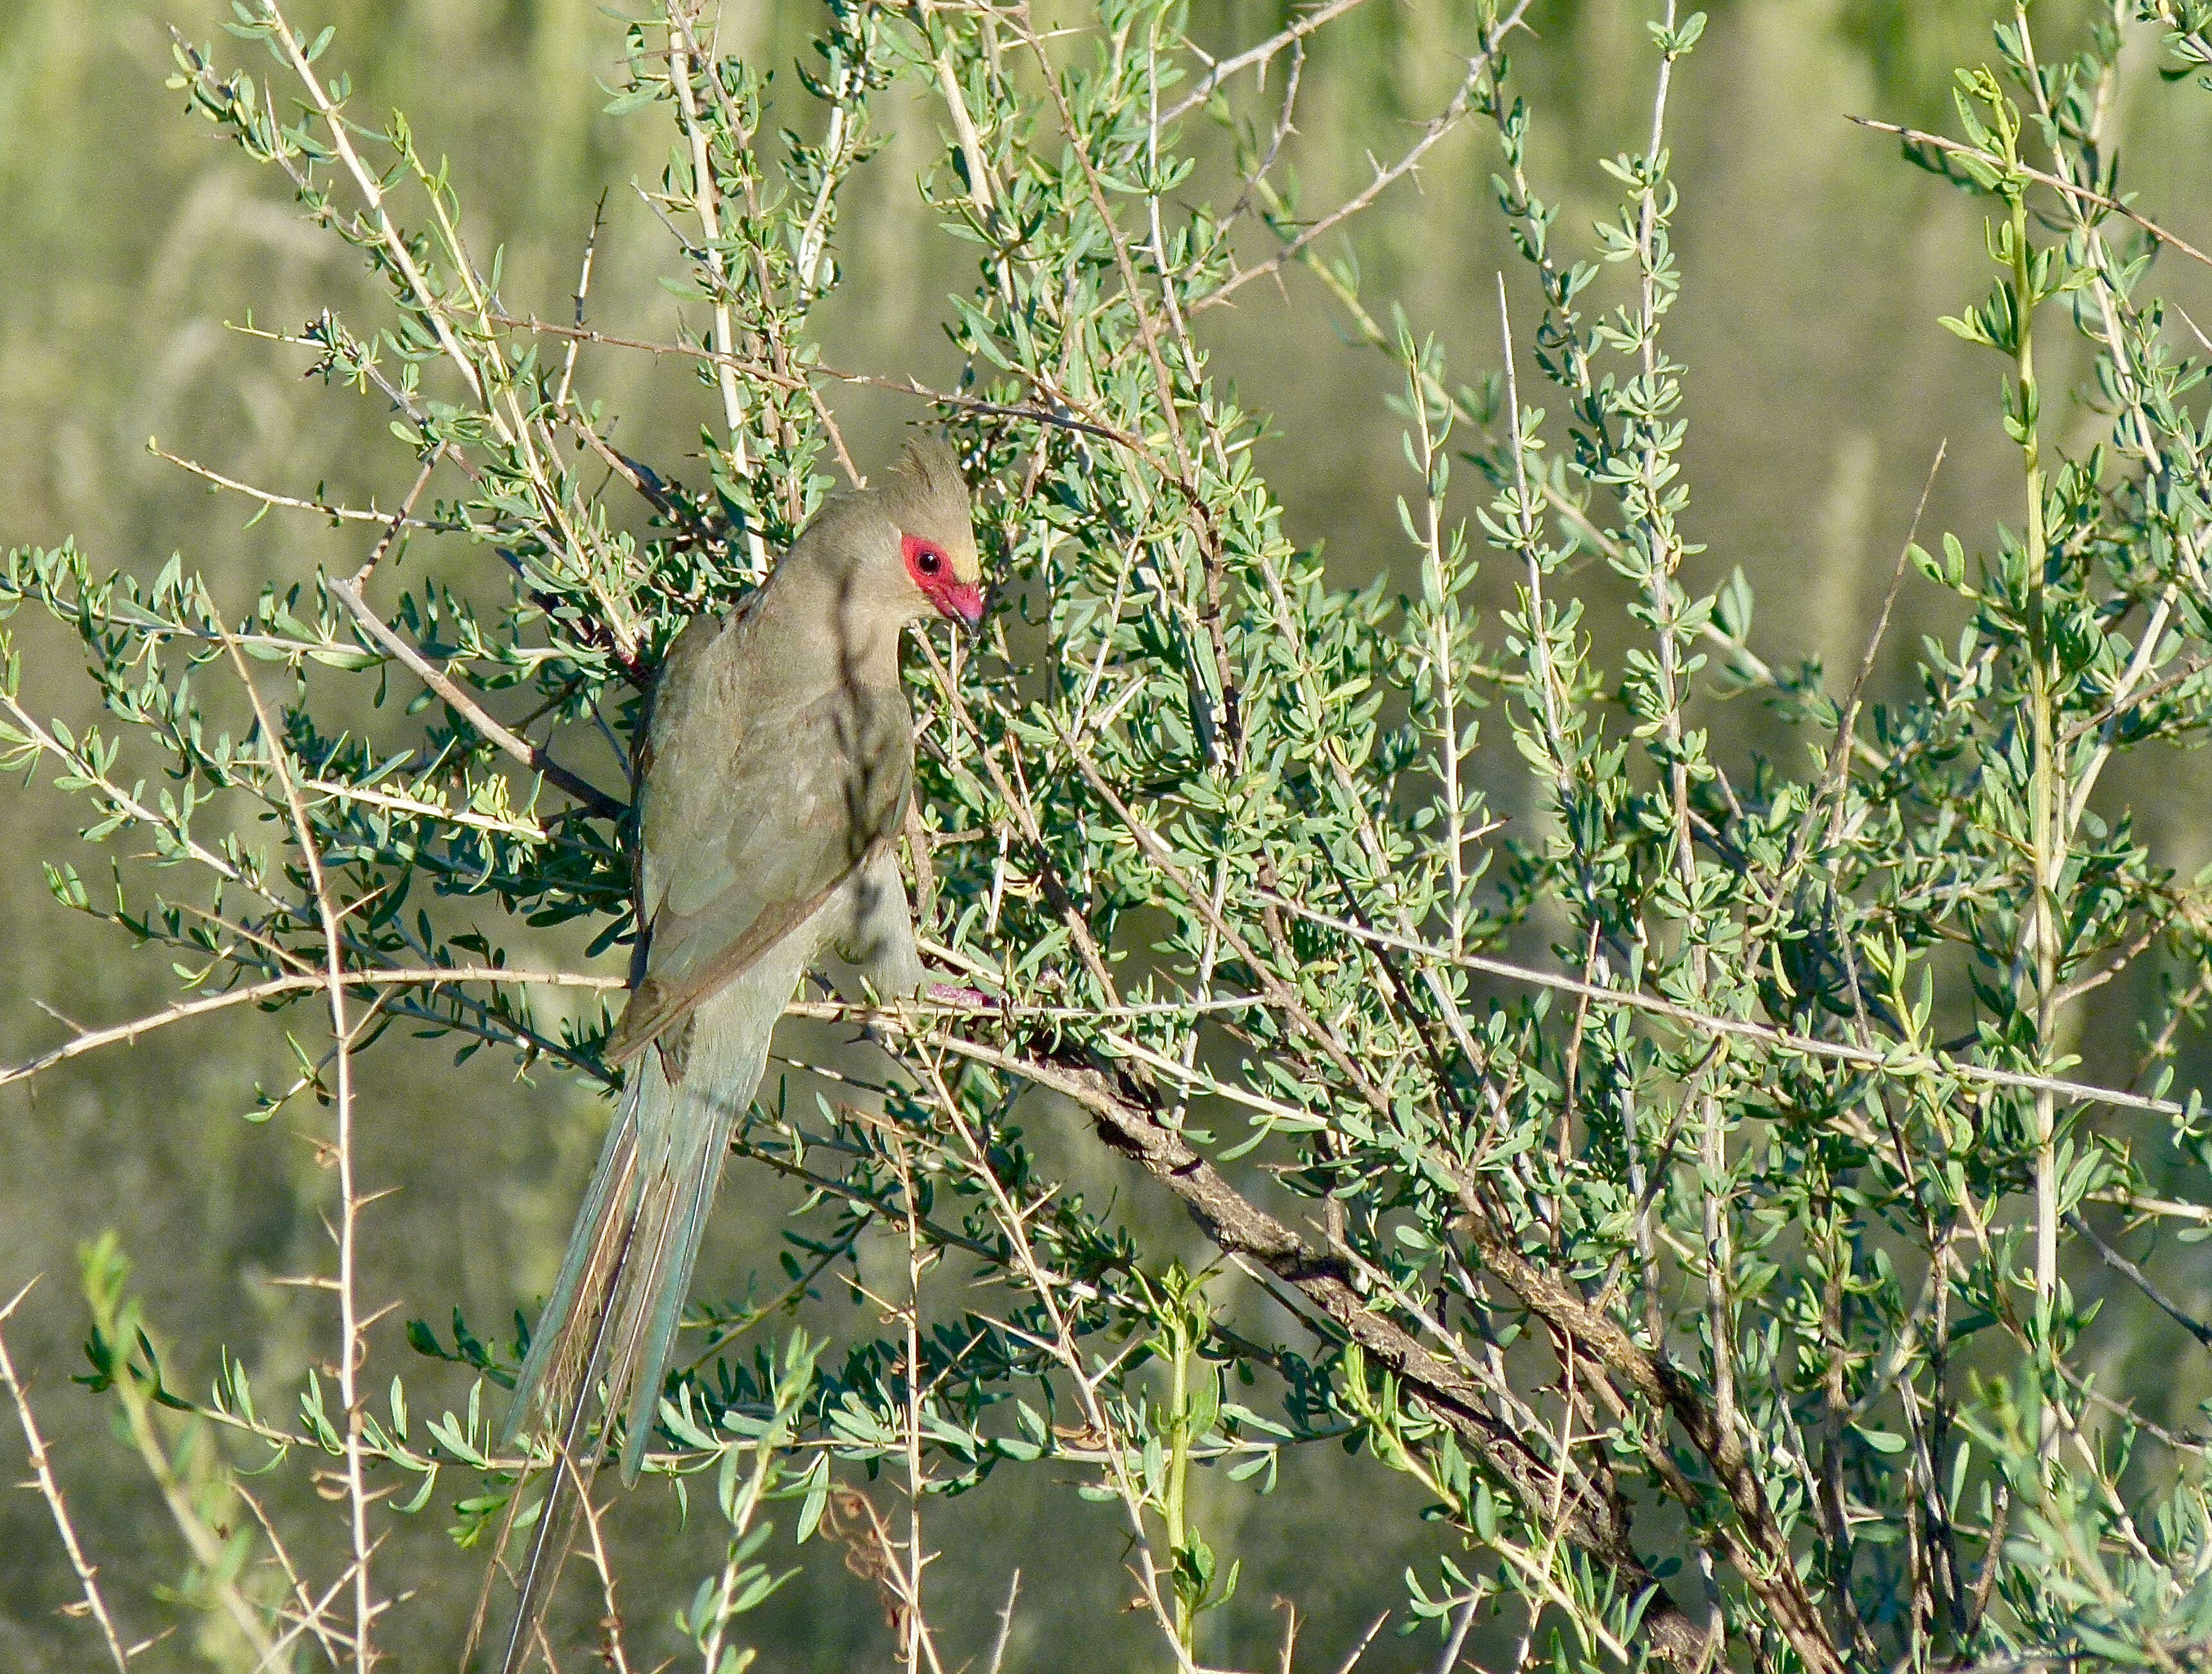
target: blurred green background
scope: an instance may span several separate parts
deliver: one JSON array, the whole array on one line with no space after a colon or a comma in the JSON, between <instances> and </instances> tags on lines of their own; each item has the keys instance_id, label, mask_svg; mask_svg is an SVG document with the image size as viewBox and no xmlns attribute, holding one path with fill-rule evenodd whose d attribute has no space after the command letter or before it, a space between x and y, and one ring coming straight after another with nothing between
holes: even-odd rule
<instances>
[{"instance_id":1,"label":"blurred green background","mask_svg":"<svg viewBox=\"0 0 2212 1674\"><path fill-rule=\"evenodd\" d=\"M1948 441L1922 538L1952 528L1973 548L2017 511L2017 461L1997 427L1998 363L1936 326L1986 289L1978 210L1844 113L1942 125L1951 65L1983 58L1989 9L1978 0L1719 0L1672 107L1684 297L1668 329L1687 379L1694 586L1743 569L1760 595L1753 641L1766 658L1853 667L1933 454ZM73 533L98 564L151 575L173 551L239 600L361 556L363 536L216 496L145 451L161 446L261 485L390 504L413 472L376 403L301 380L302 356L226 329L233 322L295 328L327 302L360 323L379 317L350 251L304 223L276 179L224 147L165 89L170 22L235 60L212 0L10 0L0 11L0 542L51 544ZM290 1079L282 1022L230 1014L0 1092L0 1295L46 1275L9 1330L74 1507L128 1631L150 1635L175 1617L148 1596L183 1560L158 1499L72 1373L85 1327L73 1251L103 1227L119 1230L183 1388L204 1389L227 1343L275 1408L327 1343L326 1309L265 1281L326 1260L312 1106L247 1125L253 1085ZM339 29L327 62L352 72L365 120L403 106L429 152L450 155L478 251L504 244L509 306L562 318L595 201L608 193L591 313L607 329L668 338L684 307L657 283L678 259L629 183L655 179L669 139L655 116L600 113L619 70L619 26L586 0L301 0L295 23ZM604 1117L556 1079L520 1085L493 1054L454 1068L450 1043L383 1046L364 1108L366 1181L398 1192L369 1221L365 1294L404 1303L376 1332L369 1384L404 1370L419 1411L459 1400L464 1385L405 1353L398 1322L464 1308L482 1330L534 1303L550 1276ZM1389 361L1333 333L1320 288L1298 272L1205 318L1216 369L1278 423L1263 455L1299 540L1326 543L1334 574L1355 582L1401 559L1394 496L1407 490ZM933 1514L935 1615L957 1657L984 1648L1012 1568L1024 1571L1009 1669L1083 1651L1097 1666L1152 1665L1148 1625L1128 1616L1119 1514L1007 1474ZM1209 1478L1200 1521L1244 1580L1206 1647L1217 1664L1271 1664L1287 1599L1300 1614L1300 1665L1335 1666L1419 1550L1358 1537L1363 1504L1405 1509L1397 1480L1334 1454L1297 1462L1270 1498ZM847 283L820 319L830 360L946 383L957 364L938 326L972 258L920 210L912 183L940 152L930 113L885 99L878 120L896 136L847 198L838 242ZM0 796L0 1054L11 1062L61 1038L50 1017L109 1021L160 1003L171 975L52 903L37 863L70 858L95 877L72 807L43 783ZM1472 38L1463 0L1374 0L1316 40L1288 156L1311 208L1354 191L1449 94ZM1494 272L1514 266L1490 197L1493 139L1469 126L1350 231L1372 308L1397 299L1470 382L1498 363ZM1640 145L1650 94L1640 5L1547 0L1516 52L1536 114L1534 172L1574 249L1610 198L1595 158ZM2202 244L2212 228L2212 100L2158 82L2155 36L2138 31L2118 129L2129 180L2157 214ZM57 1613L75 1590L35 1496L0 1496L0 1669L85 1667L96 1641ZM887 1667L890 1644L872 1591L818 1549L762 1622L766 1668ZM717 1531L654 1494L616 1514L634 1659L648 1667L677 1648L667 1613L704 1571ZM681 368L594 349L579 375L617 414L624 450L682 475L710 405ZM399 1666L447 1665L477 1567L452 1555L436 1504L391 1537L382 1583L422 1594L395 1617ZM2202 762L2114 782L2160 858L2187 873L2212 860ZM730 5L723 40L777 71L783 120L811 121L791 71L816 12L809 0ZM702 1268L732 1294L775 1253L775 1193L736 1174ZM18 624L33 701L76 717L73 642L26 617ZM1076 1178L1164 1228L1174 1216L1067 1133L1044 1143ZM1227 49L1278 27L1289 8L1251 0L1193 0L1199 36ZM865 467L913 413L890 398L835 392ZM2196 1364L2108 1369L2182 1414L2207 1391ZM1706 715L1733 749L1797 748L1742 699ZM1918 634L1955 621L1909 587L1884 678L1898 679ZM2116 1014L2083 1044L2099 1070L2132 1056L2132 1018ZM2212 320L2212 285L2175 262L2162 278L2197 319ZM2050 411L2048 433L2079 452L2100 423L2078 402ZM1382 1641L1365 1667L1430 1666L1433 1640ZM2203 1306L2212 1284L2186 1261L2159 1269L2184 1306ZM191 1621L140 1666L200 1666ZM1489 768L1506 807L1527 805L1519 763L1500 750ZM2038 7L2046 57L2074 14ZM21 1438L0 1420L0 1473L17 1474ZM2062 349L2057 381L2078 380L2087 362ZM1523 360L1523 399L1555 407ZM319 1525L311 1500L277 1511Z\"/></svg>"}]
</instances>

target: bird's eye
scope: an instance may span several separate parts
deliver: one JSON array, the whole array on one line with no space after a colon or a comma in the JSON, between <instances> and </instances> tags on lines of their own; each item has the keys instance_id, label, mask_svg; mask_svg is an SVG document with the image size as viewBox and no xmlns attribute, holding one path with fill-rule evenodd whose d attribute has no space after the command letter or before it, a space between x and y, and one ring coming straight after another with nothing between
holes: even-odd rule
<instances>
[{"instance_id":1,"label":"bird's eye","mask_svg":"<svg viewBox=\"0 0 2212 1674\"><path fill-rule=\"evenodd\" d=\"M944 551L924 539L908 533L902 538L903 556L910 577L926 591L939 583L945 577L949 569L948 560Z\"/></svg>"}]
</instances>

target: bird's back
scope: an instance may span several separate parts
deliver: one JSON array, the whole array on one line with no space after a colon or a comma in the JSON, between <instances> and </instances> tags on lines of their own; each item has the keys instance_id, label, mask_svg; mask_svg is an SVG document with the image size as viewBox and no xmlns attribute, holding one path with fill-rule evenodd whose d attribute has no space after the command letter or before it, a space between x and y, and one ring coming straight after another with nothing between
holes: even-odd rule
<instances>
[{"instance_id":1,"label":"bird's back","mask_svg":"<svg viewBox=\"0 0 2212 1674\"><path fill-rule=\"evenodd\" d=\"M902 691L844 679L836 666L793 643L774 608L753 608L729 618L695 620L672 645L656 691L644 792L642 896L650 940L645 978L625 1017L615 1056L627 1058L809 918L833 890L901 830L913 776L911 719Z\"/></svg>"}]
</instances>

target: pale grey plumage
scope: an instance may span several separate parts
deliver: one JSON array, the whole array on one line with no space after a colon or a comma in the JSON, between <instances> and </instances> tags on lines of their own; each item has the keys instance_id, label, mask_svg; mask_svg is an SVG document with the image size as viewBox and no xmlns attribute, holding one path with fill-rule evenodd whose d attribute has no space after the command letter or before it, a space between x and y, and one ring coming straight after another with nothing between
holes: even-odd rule
<instances>
[{"instance_id":1,"label":"pale grey plumage","mask_svg":"<svg viewBox=\"0 0 2212 1674\"><path fill-rule=\"evenodd\" d=\"M913 995L927 983L893 848L911 791L914 740L897 660L901 630L933 612L978 619L983 595L965 488L949 449L927 441L912 445L882 487L831 502L739 611L690 623L672 645L656 685L643 784L641 903L650 939L645 971L606 1053L628 1072L620 1104L519 1379L505 1427L510 1440L542 1411L560 1427L560 1446L577 1458L593 1387L605 1381L607 1421L624 1417L623 1475L634 1479L651 1432L701 1239L733 1130L760 1084L775 1026L803 974L831 957L860 971L879 997ZM526 1640L542 1565L534 1552L507 1654L510 1669Z\"/></svg>"}]
</instances>

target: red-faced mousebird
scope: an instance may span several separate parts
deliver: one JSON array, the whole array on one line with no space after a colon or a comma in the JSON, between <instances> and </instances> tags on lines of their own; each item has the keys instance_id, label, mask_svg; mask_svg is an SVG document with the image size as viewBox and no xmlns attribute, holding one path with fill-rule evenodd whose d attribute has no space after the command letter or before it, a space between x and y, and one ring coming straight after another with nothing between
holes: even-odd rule
<instances>
[{"instance_id":1,"label":"red-faced mousebird","mask_svg":"<svg viewBox=\"0 0 2212 1674\"><path fill-rule=\"evenodd\" d=\"M762 1080L774 1027L804 975L833 959L857 969L880 999L912 998L934 987L916 951L908 897L894 852L912 788L915 741L898 661L903 629L934 617L978 624L986 602L966 487L947 447L928 439L910 444L886 478L827 503L752 595L727 617L695 618L672 644L653 691L641 792L641 906L647 947L643 971L604 1056L625 1076L619 1105L516 1384L505 1440L547 1419L587 1493L591 1458L580 1458L586 1409L604 1384L606 1433L623 1416L622 1474L633 1482L653 1430L695 1262L733 1131ZM533 1551L506 1665L519 1667L551 1581ZM558 1476L542 1510L541 1549L560 1494Z\"/></svg>"}]
</instances>

